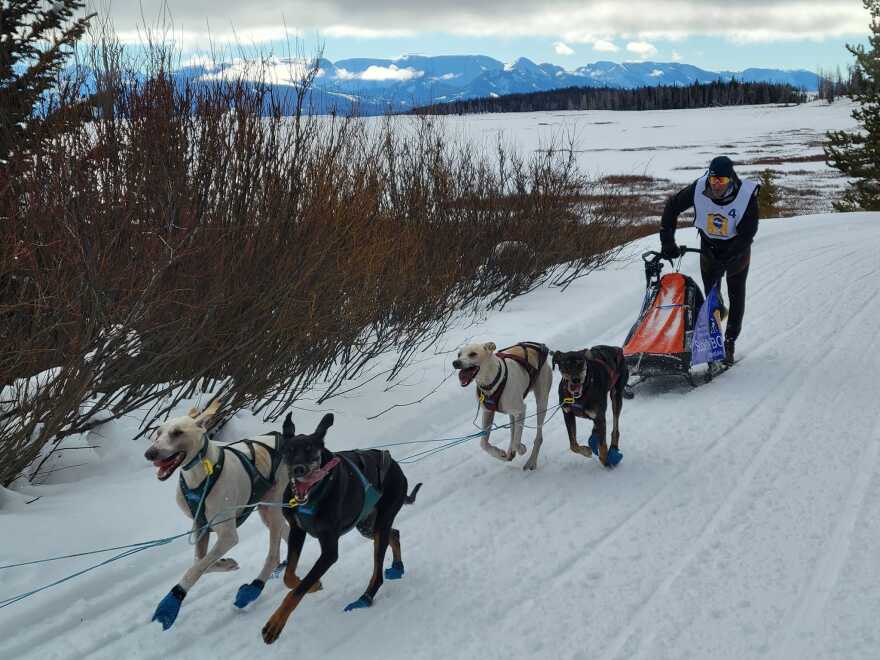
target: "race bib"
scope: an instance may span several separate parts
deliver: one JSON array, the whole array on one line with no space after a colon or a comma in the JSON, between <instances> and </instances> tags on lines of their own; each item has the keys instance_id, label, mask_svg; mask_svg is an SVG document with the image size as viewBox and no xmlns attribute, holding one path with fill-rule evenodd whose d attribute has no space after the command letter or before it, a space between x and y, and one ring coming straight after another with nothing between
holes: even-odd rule
<instances>
[{"instance_id":1,"label":"race bib","mask_svg":"<svg viewBox=\"0 0 880 660\"><path fill-rule=\"evenodd\" d=\"M723 237L727 237L729 233L729 218L719 213L710 213L707 215L706 228L707 232L710 236Z\"/></svg>"}]
</instances>

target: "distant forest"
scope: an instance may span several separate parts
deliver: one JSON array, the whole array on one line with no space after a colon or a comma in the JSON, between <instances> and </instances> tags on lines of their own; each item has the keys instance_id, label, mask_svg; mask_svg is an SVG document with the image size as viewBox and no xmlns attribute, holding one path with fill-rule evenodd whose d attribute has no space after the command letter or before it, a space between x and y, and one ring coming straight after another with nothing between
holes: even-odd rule
<instances>
[{"instance_id":1,"label":"distant forest","mask_svg":"<svg viewBox=\"0 0 880 660\"><path fill-rule=\"evenodd\" d=\"M855 93L864 93L869 88L870 82L866 81L860 68L850 65L845 76L839 68L834 72L819 69L816 74L820 77L818 93L818 98L832 103L837 97L849 96Z\"/></svg>"},{"instance_id":2,"label":"distant forest","mask_svg":"<svg viewBox=\"0 0 880 660\"><path fill-rule=\"evenodd\" d=\"M734 79L726 82L696 83L687 86L667 85L629 89L602 87L572 87L540 92L511 94L497 97L484 97L418 107L411 110L411 114L456 114L583 110L658 110L700 108L704 107L806 102L807 96L805 92L787 84L774 84L762 82L741 82Z\"/></svg>"}]
</instances>

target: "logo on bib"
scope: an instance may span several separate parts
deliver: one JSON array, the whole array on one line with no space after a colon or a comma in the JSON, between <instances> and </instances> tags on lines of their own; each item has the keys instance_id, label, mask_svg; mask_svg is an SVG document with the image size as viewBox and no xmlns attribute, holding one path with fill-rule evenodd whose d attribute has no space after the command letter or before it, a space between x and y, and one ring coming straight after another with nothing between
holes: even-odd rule
<instances>
[{"instance_id":1,"label":"logo on bib","mask_svg":"<svg viewBox=\"0 0 880 660\"><path fill-rule=\"evenodd\" d=\"M708 234L715 236L727 236L729 229L729 222L727 217L718 213L710 213L708 216L706 225Z\"/></svg>"}]
</instances>

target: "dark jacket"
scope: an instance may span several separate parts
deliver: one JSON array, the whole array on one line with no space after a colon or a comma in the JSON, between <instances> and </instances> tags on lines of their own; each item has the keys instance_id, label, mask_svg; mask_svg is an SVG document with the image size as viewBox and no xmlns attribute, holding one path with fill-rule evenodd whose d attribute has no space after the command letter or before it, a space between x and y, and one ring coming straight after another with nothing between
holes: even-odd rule
<instances>
[{"instance_id":1,"label":"dark jacket","mask_svg":"<svg viewBox=\"0 0 880 660\"><path fill-rule=\"evenodd\" d=\"M724 261L733 259L740 255L750 246L758 228L759 211L758 202L758 188L756 188L744 214L737 226L737 236L728 240L712 239L700 231L701 239L701 250L710 252L716 259ZM662 216L660 234L661 244L665 245L675 243L674 237L679 215L694 205L695 194L705 194L705 190L696 191L697 180L668 199ZM738 194L741 184L740 178L734 177L734 187L726 197L716 201L722 204L731 202Z\"/></svg>"}]
</instances>

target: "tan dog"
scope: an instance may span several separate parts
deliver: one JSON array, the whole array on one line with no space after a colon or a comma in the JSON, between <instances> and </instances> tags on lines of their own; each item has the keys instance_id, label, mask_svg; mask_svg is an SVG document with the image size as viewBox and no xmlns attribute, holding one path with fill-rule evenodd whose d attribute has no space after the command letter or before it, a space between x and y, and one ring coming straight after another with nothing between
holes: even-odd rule
<instances>
[{"instance_id":1,"label":"tan dog","mask_svg":"<svg viewBox=\"0 0 880 660\"><path fill-rule=\"evenodd\" d=\"M536 421L537 431L532 451L523 468L530 471L536 468L538 455L543 441L542 430L552 383L552 369L547 360L549 350L542 344L531 342L523 342L495 353L496 346L493 342L469 344L461 348L453 365L459 372L460 385L464 388L476 379L477 395L483 409L481 447L489 454L501 460L512 461L516 456L525 454L526 448L521 440L527 411L525 398L529 391L533 392L537 408ZM511 436L508 451L503 451L488 441L496 410L509 415Z\"/></svg>"},{"instance_id":2,"label":"tan dog","mask_svg":"<svg viewBox=\"0 0 880 660\"><path fill-rule=\"evenodd\" d=\"M255 580L239 589L235 602L236 607L244 607L259 596L267 579L279 564L281 538L287 539L289 528L280 507L289 476L277 453L280 434L269 434L221 446L206 437L207 422L216 413L218 406L216 402L199 415L194 408L189 415L168 420L159 427L144 457L158 468L157 478L161 481L167 480L181 466L180 482L176 492L177 503L186 515L193 520L193 530L197 535L194 563L157 607L153 620L158 620L166 631L173 625L184 597L205 572L238 570L238 563L233 559L222 556L238 543L237 527L241 525L259 501L278 505L256 506L260 516L269 531L269 549L262 569ZM217 539L209 549L209 531L216 533Z\"/></svg>"}]
</instances>

